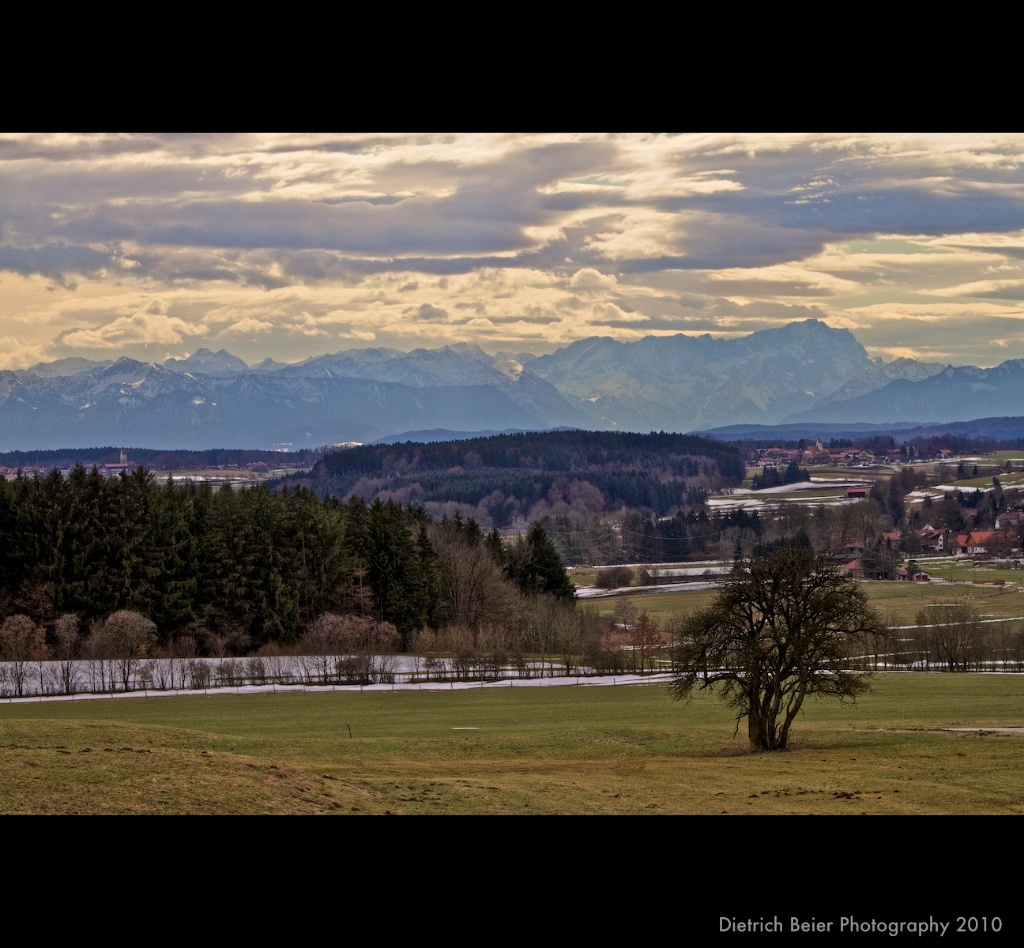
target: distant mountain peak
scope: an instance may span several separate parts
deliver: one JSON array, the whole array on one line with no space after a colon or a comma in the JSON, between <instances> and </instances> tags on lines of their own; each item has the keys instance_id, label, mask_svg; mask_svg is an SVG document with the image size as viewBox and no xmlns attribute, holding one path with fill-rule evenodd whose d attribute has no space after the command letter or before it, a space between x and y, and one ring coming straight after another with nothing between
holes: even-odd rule
<instances>
[{"instance_id":1,"label":"distant mountain peak","mask_svg":"<svg viewBox=\"0 0 1024 948\"><path fill-rule=\"evenodd\" d=\"M105 368L112 364L111 360L103 361L92 360L79 357L69 357L46 363L38 363L25 370L25 374L49 377L57 377L74 375L99 368Z\"/></svg>"},{"instance_id":2,"label":"distant mountain peak","mask_svg":"<svg viewBox=\"0 0 1024 948\"><path fill-rule=\"evenodd\" d=\"M246 362L223 349L213 352L207 348L200 348L184 359L167 359L162 364L165 368L177 371L196 372L216 376L224 376L246 371L250 368Z\"/></svg>"}]
</instances>

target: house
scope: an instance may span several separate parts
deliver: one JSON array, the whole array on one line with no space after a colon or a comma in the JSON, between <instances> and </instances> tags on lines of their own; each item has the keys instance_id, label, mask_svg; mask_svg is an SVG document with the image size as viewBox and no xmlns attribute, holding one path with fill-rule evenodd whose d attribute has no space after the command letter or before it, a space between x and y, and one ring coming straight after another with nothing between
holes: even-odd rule
<instances>
[{"instance_id":1,"label":"house","mask_svg":"<svg viewBox=\"0 0 1024 948\"><path fill-rule=\"evenodd\" d=\"M999 514L996 519L994 525L996 530L1011 530L1015 529L1019 530L1024 524L1024 511L1016 510L1011 510Z\"/></svg>"},{"instance_id":2,"label":"house","mask_svg":"<svg viewBox=\"0 0 1024 948\"><path fill-rule=\"evenodd\" d=\"M977 556L982 555L1005 555L1016 550L1017 540L1012 531L990 530L979 530L957 536L955 548L957 555Z\"/></svg>"},{"instance_id":3,"label":"house","mask_svg":"<svg viewBox=\"0 0 1024 948\"><path fill-rule=\"evenodd\" d=\"M946 538L946 531L937 529L929 524L920 530L918 534L922 551L939 553L943 552L947 549L948 545Z\"/></svg>"},{"instance_id":4,"label":"house","mask_svg":"<svg viewBox=\"0 0 1024 948\"><path fill-rule=\"evenodd\" d=\"M864 570L861 562L858 558L845 563L844 567L849 575L855 578L863 579L865 576Z\"/></svg>"}]
</instances>

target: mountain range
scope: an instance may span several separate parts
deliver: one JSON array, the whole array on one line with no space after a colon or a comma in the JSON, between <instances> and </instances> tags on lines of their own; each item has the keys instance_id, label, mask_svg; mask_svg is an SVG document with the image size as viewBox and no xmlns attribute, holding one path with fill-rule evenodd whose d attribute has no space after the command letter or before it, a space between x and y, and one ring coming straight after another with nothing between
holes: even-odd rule
<instances>
[{"instance_id":1,"label":"mountain range","mask_svg":"<svg viewBox=\"0 0 1024 948\"><path fill-rule=\"evenodd\" d=\"M383 348L353 349L289 364L268 360L251 366L225 350L200 349L187 358L145 363L126 358L103 362L75 358L40 364L23 371L0 370L0 450L29 450L110 444L165 449L228 447L297 449L352 442L436 439L451 434L570 428L648 432L710 433L735 426L851 426L912 427L1024 414L1024 360L1010 360L990 369L901 359L887 363L870 357L851 332L808 320L734 339L679 335L620 342L604 337L586 338L547 355L500 353L493 356L468 343L408 352Z\"/></svg>"}]
</instances>

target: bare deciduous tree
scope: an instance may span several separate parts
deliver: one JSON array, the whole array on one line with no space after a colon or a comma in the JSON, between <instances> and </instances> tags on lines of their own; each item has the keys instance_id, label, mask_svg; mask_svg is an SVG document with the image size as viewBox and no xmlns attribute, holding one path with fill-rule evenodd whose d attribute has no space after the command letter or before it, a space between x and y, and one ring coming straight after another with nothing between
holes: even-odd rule
<instances>
[{"instance_id":1,"label":"bare deciduous tree","mask_svg":"<svg viewBox=\"0 0 1024 948\"><path fill-rule=\"evenodd\" d=\"M671 693L681 700L702 689L717 690L737 714L737 724L746 717L751 750L779 750L787 748L792 724L807 696L854 699L869 688L869 673L852 661L864 647L865 638L886 636L884 623L854 579L806 547L786 544L775 550L738 563L712 604L678 619L673 634Z\"/></svg>"},{"instance_id":2,"label":"bare deciduous tree","mask_svg":"<svg viewBox=\"0 0 1024 948\"><path fill-rule=\"evenodd\" d=\"M392 655L400 648L401 640L396 627L391 623L353 615L328 614L323 615L312 623L300 640L298 661L308 682L318 680L325 683L340 680L348 682L369 683L375 680L385 680L392 671Z\"/></svg>"},{"instance_id":3,"label":"bare deciduous tree","mask_svg":"<svg viewBox=\"0 0 1024 948\"><path fill-rule=\"evenodd\" d=\"M470 629L474 635L474 647L484 624L492 625L502 618L512 619L520 613L521 599L517 590L506 580L501 569L484 542L470 543L453 523L432 524L429 530L430 542L436 557L435 564L440 597L446 620Z\"/></svg>"},{"instance_id":4,"label":"bare deciduous tree","mask_svg":"<svg viewBox=\"0 0 1024 948\"><path fill-rule=\"evenodd\" d=\"M585 630L585 658L590 667L599 674L619 673L624 671L626 667L623 634L612 620L601 616L592 610L582 609L581 614Z\"/></svg>"},{"instance_id":5,"label":"bare deciduous tree","mask_svg":"<svg viewBox=\"0 0 1024 948\"><path fill-rule=\"evenodd\" d=\"M551 619L557 650L559 654L564 675L570 676L577 672L582 663L585 650L584 623L581 615L573 603L557 603L551 614Z\"/></svg>"},{"instance_id":6,"label":"bare deciduous tree","mask_svg":"<svg viewBox=\"0 0 1024 948\"><path fill-rule=\"evenodd\" d=\"M7 617L0 626L0 660L8 663L7 668L9 680L14 694L19 697L25 695L25 688L30 671L30 663L38 658L45 648L45 636L43 631L29 616L20 614Z\"/></svg>"},{"instance_id":7,"label":"bare deciduous tree","mask_svg":"<svg viewBox=\"0 0 1024 948\"><path fill-rule=\"evenodd\" d=\"M663 650L668 643L666 635L654 619L645 611L641 611L638 615L631 631L631 640L636 670L642 674L653 669L654 656Z\"/></svg>"},{"instance_id":8,"label":"bare deciduous tree","mask_svg":"<svg viewBox=\"0 0 1024 948\"><path fill-rule=\"evenodd\" d=\"M966 598L960 598L954 602L946 604L939 610L932 606L932 622L928 628L928 638L932 646L936 659L950 671L966 671L983 659L985 648L984 628L979 613Z\"/></svg>"},{"instance_id":9,"label":"bare deciduous tree","mask_svg":"<svg viewBox=\"0 0 1024 948\"><path fill-rule=\"evenodd\" d=\"M146 659L156 641L156 625L140 613L130 610L118 610L104 620L94 623L90 636L93 640L94 650L120 682L125 691L131 690L134 678L142 661Z\"/></svg>"},{"instance_id":10,"label":"bare deciduous tree","mask_svg":"<svg viewBox=\"0 0 1024 948\"><path fill-rule=\"evenodd\" d=\"M59 687L62 694L70 695L76 692L78 671L81 655L81 649L79 639L79 619L77 615L69 613L59 616L54 623L54 657L57 662Z\"/></svg>"}]
</instances>

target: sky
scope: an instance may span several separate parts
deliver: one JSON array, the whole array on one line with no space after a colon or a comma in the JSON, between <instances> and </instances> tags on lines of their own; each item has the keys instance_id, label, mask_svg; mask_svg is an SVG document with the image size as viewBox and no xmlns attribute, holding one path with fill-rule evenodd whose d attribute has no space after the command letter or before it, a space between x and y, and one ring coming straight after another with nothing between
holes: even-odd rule
<instances>
[{"instance_id":1,"label":"sky","mask_svg":"<svg viewBox=\"0 0 1024 948\"><path fill-rule=\"evenodd\" d=\"M592 335L629 341L681 333L733 338L811 318L851 331L873 357L989 367L1024 356L1024 134L540 133L102 133L0 133L0 369L20 369L69 357L158 361L223 348L253 365L267 358L286 363L356 348L417 349L471 342L491 354L545 354Z\"/></svg>"}]
</instances>

